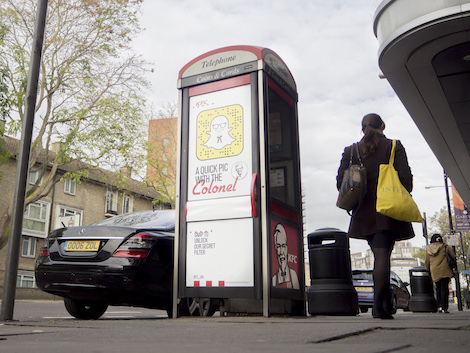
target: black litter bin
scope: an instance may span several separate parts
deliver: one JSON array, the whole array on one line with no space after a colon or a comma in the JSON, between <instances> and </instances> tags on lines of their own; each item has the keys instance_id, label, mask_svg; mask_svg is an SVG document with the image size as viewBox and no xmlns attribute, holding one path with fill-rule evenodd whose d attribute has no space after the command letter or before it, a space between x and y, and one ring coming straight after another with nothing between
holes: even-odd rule
<instances>
[{"instance_id":1,"label":"black litter bin","mask_svg":"<svg viewBox=\"0 0 470 353\"><path fill-rule=\"evenodd\" d=\"M470 292L469 288L464 288L463 290L464 302L466 305L467 309L470 309Z\"/></svg>"},{"instance_id":2,"label":"black litter bin","mask_svg":"<svg viewBox=\"0 0 470 353\"><path fill-rule=\"evenodd\" d=\"M311 284L307 291L308 311L311 315L357 315L359 311L358 300L357 294L352 283L351 265L349 247L349 240L346 233L335 228L322 228L308 235L308 242Z\"/></svg>"},{"instance_id":3,"label":"black litter bin","mask_svg":"<svg viewBox=\"0 0 470 353\"><path fill-rule=\"evenodd\" d=\"M409 305L409 309L414 312L437 312L437 304L434 296L434 292L433 285L430 273L424 267L420 266L418 267L414 267L409 270L410 278L410 282L412 294L410 300Z\"/></svg>"}]
</instances>

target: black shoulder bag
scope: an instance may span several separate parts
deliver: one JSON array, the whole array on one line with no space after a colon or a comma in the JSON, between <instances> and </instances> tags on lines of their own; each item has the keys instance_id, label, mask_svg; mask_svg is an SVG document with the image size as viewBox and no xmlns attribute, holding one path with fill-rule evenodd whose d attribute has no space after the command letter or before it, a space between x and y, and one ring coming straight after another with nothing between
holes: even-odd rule
<instances>
[{"instance_id":1,"label":"black shoulder bag","mask_svg":"<svg viewBox=\"0 0 470 353\"><path fill-rule=\"evenodd\" d=\"M340 208L346 210L351 215L350 211L359 208L363 200L367 190L367 186L366 169L362 162L357 144L355 142L351 148L350 160L348 168L344 172L342 181L336 205ZM353 160L354 148L356 151L360 165L357 164L353 164Z\"/></svg>"},{"instance_id":2,"label":"black shoulder bag","mask_svg":"<svg viewBox=\"0 0 470 353\"><path fill-rule=\"evenodd\" d=\"M455 270L457 266L457 264L456 260L449 252L446 243L445 248L445 250L447 262L451 270Z\"/></svg>"}]
</instances>

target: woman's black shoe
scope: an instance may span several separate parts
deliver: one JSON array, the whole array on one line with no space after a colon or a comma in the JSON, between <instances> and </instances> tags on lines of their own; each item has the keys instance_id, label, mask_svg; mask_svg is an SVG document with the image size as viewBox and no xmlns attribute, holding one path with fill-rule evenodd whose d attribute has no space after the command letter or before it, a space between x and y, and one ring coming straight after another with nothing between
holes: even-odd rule
<instances>
[{"instance_id":1,"label":"woman's black shoe","mask_svg":"<svg viewBox=\"0 0 470 353\"><path fill-rule=\"evenodd\" d=\"M373 318L379 318L385 320L395 319L394 318L391 314L390 314L382 310L373 310L373 315L372 313Z\"/></svg>"},{"instance_id":2,"label":"woman's black shoe","mask_svg":"<svg viewBox=\"0 0 470 353\"><path fill-rule=\"evenodd\" d=\"M373 318L379 318L383 320L387 320L394 319L393 315L386 313L379 315L373 315Z\"/></svg>"}]
</instances>

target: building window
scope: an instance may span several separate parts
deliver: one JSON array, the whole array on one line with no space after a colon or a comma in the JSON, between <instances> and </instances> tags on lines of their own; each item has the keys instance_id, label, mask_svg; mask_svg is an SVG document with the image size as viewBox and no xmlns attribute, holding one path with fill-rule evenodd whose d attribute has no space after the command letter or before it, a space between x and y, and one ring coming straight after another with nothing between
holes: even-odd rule
<instances>
[{"instance_id":1,"label":"building window","mask_svg":"<svg viewBox=\"0 0 470 353\"><path fill-rule=\"evenodd\" d=\"M30 288L34 288L36 287L34 274L32 272L28 271L19 271L17 275L17 287Z\"/></svg>"},{"instance_id":2,"label":"building window","mask_svg":"<svg viewBox=\"0 0 470 353\"><path fill-rule=\"evenodd\" d=\"M126 194L123 194L123 198L122 211L123 214L132 212L133 210L133 198L130 196Z\"/></svg>"},{"instance_id":3,"label":"building window","mask_svg":"<svg viewBox=\"0 0 470 353\"><path fill-rule=\"evenodd\" d=\"M113 214L117 215L117 200L118 202L117 192L114 192L110 190L107 190L106 195L106 207L105 212L108 214Z\"/></svg>"},{"instance_id":4,"label":"building window","mask_svg":"<svg viewBox=\"0 0 470 353\"><path fill-rule=\"evenodd\" d=\"M81 215L82 211L61 206L59 206L59 212L58 210L59 217L65 217L72 216Z\"/></svg>"},{"instance_id":5,"label":"building window","mask_svg":"<svg viewBox=\"0 0 470 353\"><path fill-rule=\"evenodd\" d=\"M36 235L45 238L47 235L47 226L48 212L49 204L41 201L37 201L28 205L26 208L23 221L23 232L29 235Z\"/></svg>"},{"instance_id":6,"label":"building window","mask_svg":"<svg viewBox=\"0 0 470 353\"><path fill-rule=\"evenodd\" d=\"M169 142L170 142L168 138L164 138L163 141L163 146L165 147L169 146Z\"/></svg>"},{"instance_id":7,"label":"building window","mask_svg":"<svg viewBox=\"0 0 470 353\"><path fill-rule=\"evenodd\" d=\"M55 222L55 229L64 227L79 226L81 225L83 211L81 210L58 205L56 208L56 212L57 216Z\"/></svg>"},{"instance_id":8,"label":"building window","mask_svg":"<svg viewBox=\"0 0 470 353\"><path fill-rule=\"evenodd\" d=\"M40 169L35 171L30 171L29 176L29 184L34 185L38 179L41 173ZM42 177L41 179L38 185L42 185Z\"/></svg>"},{"instance_id":9,"label":"building window","mask_svg":"<svg viewBox=\"0 0 470 353\"><path fill-rule=\"evenodd\" d=\"M76 181L72 180L73 179L67 177L64 182L64 193L72 195L75 195L76 183Z\"/></svg>"},{"instance_id":10,"label":"building window","mask_svg":"<svg viewBox=\"0 0 470 353\"><path fill-rule=\"evenodd\" d=\"M34 258L35 256L36 244L36 240L38 239L31 237L27 236L23 236L22 239L22 251L21 253L22 257L29 257Z\"/></svg>"}]
</instances>

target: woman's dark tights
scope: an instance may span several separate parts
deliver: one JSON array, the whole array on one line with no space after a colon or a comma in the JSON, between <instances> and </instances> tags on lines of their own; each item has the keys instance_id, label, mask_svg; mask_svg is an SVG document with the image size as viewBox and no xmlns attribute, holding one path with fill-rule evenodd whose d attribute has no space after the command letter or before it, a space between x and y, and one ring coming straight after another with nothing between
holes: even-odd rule
<instances>
[{"instance_id":1,"label":"woman's dark tights","mask_svg":"<svg viewBox=\"0 0 470 353\"><path fill-rule=\"evenodd\" d=\"M391 247L371 247L374 254L374 267L373 271L374 287L374 305L373 312L378 315L384 313L391 314L392 302L390 294L390 258L393 247L393 243Z\"/></svg>"},{"instance_id":2,"label":"woman's dark tights","mask_svg":"<svg viewBox=\"0 0 470 353\"><path fill-rule=\"evenodd\" d=\"M448 309L449 303L448 305L449 290L448 285L449 287L449 282L450 278L443 278L436 282L436 292L438 308L439 307L443 309L441 310L448 311Z\"/></svg>"}]
</instances>

